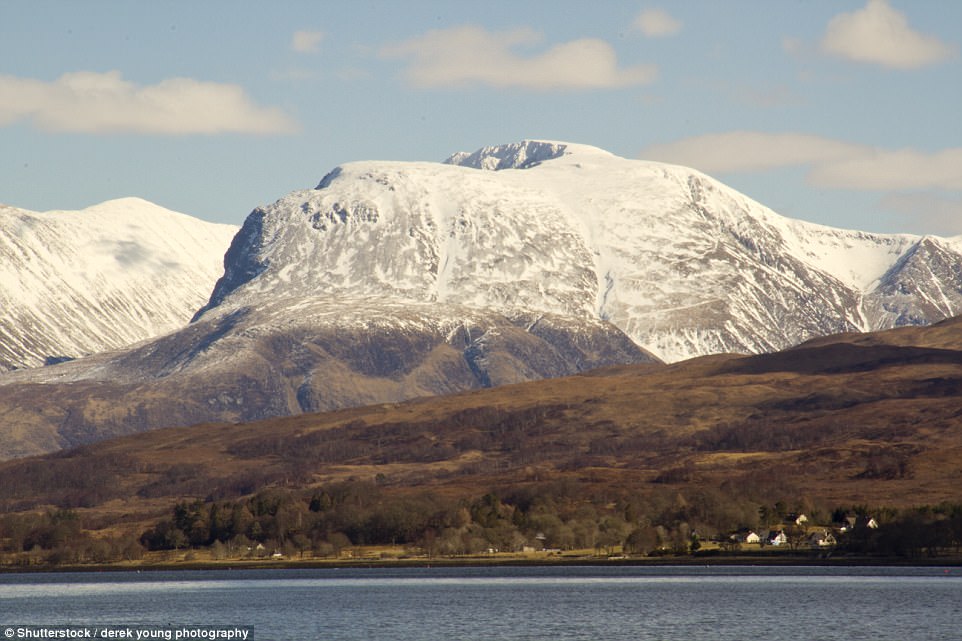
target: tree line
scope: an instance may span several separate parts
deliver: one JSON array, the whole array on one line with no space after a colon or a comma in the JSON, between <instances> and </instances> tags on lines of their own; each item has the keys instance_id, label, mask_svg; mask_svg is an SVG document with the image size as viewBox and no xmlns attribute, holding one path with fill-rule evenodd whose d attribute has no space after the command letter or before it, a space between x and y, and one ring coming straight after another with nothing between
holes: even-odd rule
<instances>
[{"instance_id":1,"label":"tree line","mask_svg":"<svg viewBox=\"0 0 962 641\"><path fill-rule=\"evenodd\" d=\"M746 527L761 528L782 518L797 506L781 501L760 508L757 502L720 491L661 489L642 495L560 479L492 490L478 496L450 498L435 491L400 492L377 480L334 483L310 490L271 488L241 499L180 501L169 513L143 532L107 534L104 523L86 522L77 510L63 509L0 516L0 559L3 563L55 565L136 561L147 551L209 549L214 558L245 558L279 553L289 557L334 557L358 545L399 545L414 555L437 557L478 554L491 551L516 552L526 548L555 550L590 549L599 554L623 553L637 555L706 553L701 542L711 538L727 542L727 534ZM897 510L875 510L879 528L857 527L839 535L835 553L892 558L918 559L959 553L962 546L962 503ZM820 511L810 506L809 515L817 522L840 521L842 514L869 514L864 505Z\"/></svg>"},{"instance_id":2,"label":"tree line","mask_svg":"<svg viewBox=\"0 0 962 641\"><path fill-rule=\"evenodd\" d=\"M169 517L144 533L140 542L149 550L213 547L223 555L244 556L279 552L287 556L336 556L348 547L370 545L400 545L419 555L444 556L476 554L488 551L516 552L527 548L560 550L591 549L600 554L619 552L640 555L697 553L706 538L725 539L725 534L747 526L758 527L783 518L789 511L783 500L768 508L749 501L722 500L714 493L654 493L641 500L607 494L587 495L573 483L561 481L483 494L471 499L444 499L433 493L395 495L375 483L351 482L330 485L308 492L272 489L240 501L178 503ZM839 535L836 551L854 555L918 559L959 553L962 546L962 503L904 509L876 509L881 526L869 529L865 517ZM819 522L841 521L840 514L868 514L864 505L812 513ZM797 550L805 538L800 536L791 549Z\"/></svg>"},{"instance_id":3,"label":"tree line","mask_svg":"<svg viewBox=\"0 0 962 641\"><path fill-rule=\"evenodd\" d=\"M54 509L45 512L3 515L0 519L0 560L5 565L27 566L36 565L63 565L111 563L140 560L145 550L138 537L132 533L116 534L104 534L90 528L93 524L86 524L78 513L71 509Z\"/></svg>"}]
</instances>

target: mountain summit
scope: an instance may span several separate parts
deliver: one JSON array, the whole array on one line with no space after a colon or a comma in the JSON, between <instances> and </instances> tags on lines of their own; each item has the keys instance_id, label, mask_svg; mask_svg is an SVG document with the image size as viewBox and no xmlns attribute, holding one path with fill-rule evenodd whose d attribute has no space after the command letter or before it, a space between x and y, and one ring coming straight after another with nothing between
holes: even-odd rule
<instances>
[{"instance_id":1,"label":"mountain summit","mask_svg":"<svg viewBox=\"0 0 962 641\"><path fill-rule=\"evenodd\" d=\"M233 309L279 295L334 300L375 300L463 306L472 309L537 312L610 321L638 344L668 362L718 352L758 353L781 349L821 335L933 322L962 312L961 239L875 234L843 230L787 219L702 173L683 167L620 158L598 148L561 142L525 141L452 155L445 163L361 162L345 164L330 172L315 189L295 192L251 214L226 256L226 271L198 318L218 308Z\"/></svg>"}]
</instances>

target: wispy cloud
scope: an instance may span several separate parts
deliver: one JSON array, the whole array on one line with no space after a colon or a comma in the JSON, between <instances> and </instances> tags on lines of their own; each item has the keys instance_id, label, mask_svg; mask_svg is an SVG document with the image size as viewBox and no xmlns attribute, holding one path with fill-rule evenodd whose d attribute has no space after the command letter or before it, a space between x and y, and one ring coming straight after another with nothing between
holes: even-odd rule
<instances>
[{"instance_id":1,"label":"wispy cloud","mask_svg":"<svg viewBox=\"0 0 962 641\"><path fill-rule=\"evenodd\" d=\"M291 48L295 51L301 53L317 53L320 49L320 45L324 38L324 33L320 31L306 31L303 30L294 32L291 42Z\"/></svg>"},{"instance_id":2,"label":"wispy cloud","mask_svg":"<svg viewBox=\"0 0 962 641\"><path fill-rule=\"evenodd\" d=\"M237 133L267 134L292 133L298 129L297 124L279 109L255 105L240 86L200 81L188 78L170 78L153 85L140 86L125 80L118 71L105 72L80 71L65 74L51 82L0 74L0 127L23 121L43 131L85 133L131 133L167 135Z\"/></svg>"},{"instance_id":3,"label":"wispy cloud","mask_svg":"<svg viewBox=\"0 0 962 641\"><path fill-rule=\"evenodd\" d=\"M723 174L772 170L785 167L807 167L806 180L815 187L854 190L881 193L881 207L911 217L914 223L922 222L935 233L954 234L962 232L962 148L958 147L929 152L910 149L891 150L801 133L770 133L747 131L734 131L700 136L646 148L641 154L644 158L690 166L710 174Z\"/></svg>"},{"instance_id":4,"label":"wispy cloud","mask_svg":"<svg viewBox=\"0 0 962 641\"><path fill-rule=\"evenodd\" d=\"M603 40L586 38L558 44L540 52L526 55L517 50L539 44L544 38L538 32L524 28L492 33L478 26L463 26L450 29L430 31L422 36L382 48L381 57L410 60L404 75L412 85L419 87L451 87L481 85L503 88L517 88L541 91L613 88L652 83L657 76L657 66L649 64L622 68L612 47Z\"/></svg>"},{"instance_id":5,"label":"wispy cloud","mask_svg":"<svg viewBox=\"0 0 962 641\"><path fill-rule=\"evenodd\" d=\"M682 28L682 23L664 10L659 8L649 8L641 11L633 22L633 28L648 37L665 37L677 34Z\"/></svg>"},{"instance_id":6,"label":"wispy cloud","mask_svg":"<svg viewBox=\"0 0 962 641\"><path fill-rule=\"evenodd\" d=\"M747 131L733 131L693 137L666 144L651 146L643 151L643 156L654 160L691 166L707 173L724 173L765 170L781 167L827 163L869 152L872 148L802 133L771 133Z\"/></svg>"},{"instance_id":7,"label":"wispy cloud","mask_svg":"<svg viewBox=\"0 0 962 641\"><path fill-rule=\"evenodd\" d=\"M915 227L920 227L943 236L953 236L962 234L962 195L953 196L928 192L911 192L907 193L888 193L880 201L881 208L893 212L899 219Z\"/></svg>"},{"instance_id":8,"label":"wispy cloud","mask_svg":"<svg viewBox=\"0 0 962 641\"><path fill-rule=\"evenodd\" d=\"M897 69L913 69L937 63L955 55L956 49L936 37L920 33L910 26L905 15L894 9L884 0L869 0L864 8L850 13L842 13L831 19L820 44L822 51L835 56L863 63L870 63Z\"/></svg>"},{"instance_id":9,"label":"wispy cloud","mask_svg":"<svg viewBox=\"0 0 962 641\"><path fill-rule=\"evenodd\" d=\"M962 148L950 148L931 153L911 149L889 150L874 150L814 166L809 175L811 182L818 186L881 191L912 189L925 189L962 190Z\"/></svg>"},{"instance_id":10,"label":"wispy cloud","mask_svg":"<svg viewBox=\"0 0 962 641\"><path fill-rule=\"evenodd\" d=\"M962 148L950 148L934 152L926 152L910 149L890 150L802 133L773 133L746 131L734 131L693 137L667 144L650 146L641 153L646 158L691 166L706 172L719 174L773 169L783 167L800 166L809 168L808 179L814 186L876 191L920 189L962 190Z\"/></svg>"}]
</instances>

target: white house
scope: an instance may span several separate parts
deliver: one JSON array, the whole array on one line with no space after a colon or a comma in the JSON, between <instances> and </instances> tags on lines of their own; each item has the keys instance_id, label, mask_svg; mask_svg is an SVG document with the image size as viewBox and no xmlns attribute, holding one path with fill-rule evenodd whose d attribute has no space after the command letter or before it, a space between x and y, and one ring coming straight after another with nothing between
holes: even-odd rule
<instances>
[{"instance_id":1,"label":"white house","mask_svg":"<svg viewBox=\"0 0 962 641\"><path fill-rule=\"evenodd\" d=\"M758 534L753 531L741 532L731 535L730 539L738 543L750 544L754 543L758 544L761 540Z\"/></svg>"},{"instance_id":2,"label":"white house","mask_svg":"<svg viewBox=\"0 0 962 641\"><path fill-rule=\"evenodd\" d=\"M788 542L788 539L783 529L777 531L773 530L769 532L766 541L769 545L775 546L779 546Z\"/></svg>"}]
</instances>

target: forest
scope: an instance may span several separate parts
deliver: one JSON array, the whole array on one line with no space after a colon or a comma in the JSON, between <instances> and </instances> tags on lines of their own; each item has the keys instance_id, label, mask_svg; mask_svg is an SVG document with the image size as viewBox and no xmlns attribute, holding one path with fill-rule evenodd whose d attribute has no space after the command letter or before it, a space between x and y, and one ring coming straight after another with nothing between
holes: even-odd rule
<instances>
[{"instance_id":1,"label":"forest","mask_svg":"<svg viewBox=\"0 0 962 641\"><path fill-rule=\"evenodd\" d=\"M214 501L195 500L178 502L168 515L140 533L109 536L95 530L99 523L86 523L76 510L62 509L0 517L0 550L5 566L62 565L134 562L155 551L208 550L214 560L283 557L289 559L338 559L365 545L401 546L409 557L447 558L503 552L588 550L597 556L622 555L652 557L746 553L755 547L737 543L732 534L751 528L784 527L791 536L786 552L804 556L813 554L802 531L791 523L793 505L781 500L769 506L723 499L719 493L663 491L636 502L630 495L586 494L583 487L563 481L487 493L471 498L446 498L430 491L397 493L374 482L351 481L326 485L309 491L273 488L243 499ZM846 515L875 515L879 528L857 527L839 535L831 555L920 560L958 555L962 546L962 503L894 509L851 506L822 510L810 505L810 523L842 524Z\"/></svg>"}]
</instances>

